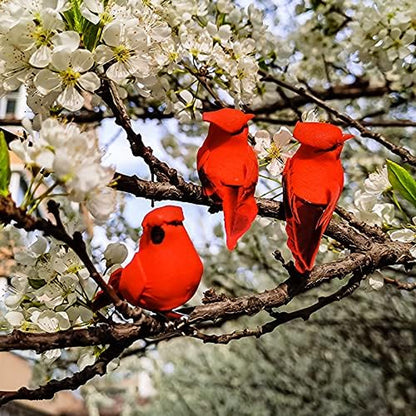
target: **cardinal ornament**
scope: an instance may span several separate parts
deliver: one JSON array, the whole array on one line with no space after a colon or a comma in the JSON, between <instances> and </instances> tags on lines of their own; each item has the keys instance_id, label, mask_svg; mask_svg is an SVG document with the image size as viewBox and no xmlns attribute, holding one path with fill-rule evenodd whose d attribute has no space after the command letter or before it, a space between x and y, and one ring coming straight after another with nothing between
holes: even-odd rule
<instances>
[{"instance_id":1,"label":"cardinal ornament","mask_svg":"<svg viewBox=\"0 0 416 416\"><path fill-rule=\"evenodd\" d=\"M227 247L231 250L235 248L238 240L250 227L257 214L258 210L254 196L254 192L258 179L258 164L256 155L247 140L248 136L248 129L247 122L254 116L235 109L226 108L216 111L203 113L203 120L210 123L208 135L197 154L197 165L198 173L206 195L213 197L221 202L224 214Z\"/></svg>"},{"instance_id":2,"label":"cardinal ornament","mask_svg":"<svg viewBox=\"0 0 416 416\"><path fill-rule=\"evenodd\" d=\"M310 271L313 267L322 236L328 225L343 188L344 180L344 173L340 159L340 155L345 141L354 136L347 134L343 134L340 128L329 123L313 122L298 122L292 134L301 144L294 156L287 160L283 173L284 200L286 219L286 230L288 237L288 246L292 253L295 260L295 267L301 274Z\"/></svg>"},{"instance_id":3,"label":"cardinal ornament","mask_svg":"<svg viewBox=\"0 0 416 416\"><path fill-rule=\"evenodd\" d=\"M183 225L184 216L181 208L176 206L166 206L152 210L142 221L143 233L140 239L139 250L128 265L113 272L110 278L109 283L119 295L133 305L155 312L167 312L184 304L193 296L200 282L203 271L203 265L198 254ZM92 306L96 310L110 303L104 292L98 292Z\"/></svg>"}]
</instances>

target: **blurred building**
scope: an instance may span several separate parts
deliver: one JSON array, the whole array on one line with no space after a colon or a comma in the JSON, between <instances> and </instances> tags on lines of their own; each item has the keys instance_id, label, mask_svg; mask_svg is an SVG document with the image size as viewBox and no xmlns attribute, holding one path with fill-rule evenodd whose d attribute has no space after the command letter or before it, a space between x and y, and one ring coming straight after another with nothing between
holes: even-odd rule
<instances>
[{"instance_id":1,"label":"blurred building","mask_svg":"<svg viewBox=\"0 0 416 416\"><path fill-rule=\"evenodd\" d=\"M0 416L87 416L87 412L83 400L72 392L63 391L56 394L52 400L31 401L23 400L12 402L0 407ZM32 377L32 370L29 362L25 359L15 354L7 352L0 352L0 366L1 370L0 387L0 391L13 391L18 389L23 386L30 386L30 382Z\"/></svg>"}]
</instances>

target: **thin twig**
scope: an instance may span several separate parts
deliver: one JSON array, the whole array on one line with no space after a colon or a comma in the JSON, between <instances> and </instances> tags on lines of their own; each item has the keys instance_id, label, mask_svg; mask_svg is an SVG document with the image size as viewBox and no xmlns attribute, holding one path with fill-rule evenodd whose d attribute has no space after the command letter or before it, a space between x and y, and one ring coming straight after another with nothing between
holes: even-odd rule
<instances>
[{"instance_id":1,"label":"thin twig","mask_svg":"<svg viewBox=\"0 0 416 416\"><path fill-rule=\"evenodd\" d=\"M190 331L189 334L191 337L200 339L205 343L228 344L230 341L253 336L257 338L263 335L271 332L279 326L290 321L300 318L305 321L309 319L312 314L326 306L337 301L339 301L345 297L351 295L359 286L363 276L356 275L351 278L347 284L333 294L324 297L320 297L316 303L308 307L291 312L286 312L270 313L275 319L254 329L247 329L239 330L226 334L207 334L195 329Z\"/></svg>"},{"instance_id":2,"label":"thin twig","mask_svg":"<svg viewBox=\"0 0 416 416\"><path fill-rule=\"evenodd\" d=\"M410 291L416 290L416 282L411 283L409 282L405 282L394 279L384 276L384 282L388 284L394 285L396 287L401 290Z\"/></svg>"},{"instance_id":3,"label":"thin twig","mask_svg":"<svg viewBox=\"0 0 416 416\"><path fill-rule=\"evenodd\" d=\"M403 161L415 166L416 166L416 157L403 147L393 144L381 134L367 129L363 124L344 113L340 112L333 107L329 105L324 101L313 94L303 87L297 87L287 82L271 76L265 75L263 79L265 81L274 83L291 91L297 94L307 98L349 125L349 126L354 127L360 132L362 136L371 138L379 143L395 154L401 157Z\"/></svg>"},{"instance_id":4,"label":"thin twig","mask_svg":"<svg viewBox=\"0 0 416 416\"><path fill-rule=\"evenodd\" d=\"M117 123L124 129L131 146L132 152L134 156L142 157L145 162L149 167L151 172L154 173L158 180L163 182L166 181L180 188L184 182L183 177L175 169L171 168L165 163L161 161L155 156L154 157L152 148L144 145L141 134L134 131L131 124L131 121L127 113L127 111L115 85L111 80L103 80L100 95L112 111Z\"/></svg>"}]
</instances>

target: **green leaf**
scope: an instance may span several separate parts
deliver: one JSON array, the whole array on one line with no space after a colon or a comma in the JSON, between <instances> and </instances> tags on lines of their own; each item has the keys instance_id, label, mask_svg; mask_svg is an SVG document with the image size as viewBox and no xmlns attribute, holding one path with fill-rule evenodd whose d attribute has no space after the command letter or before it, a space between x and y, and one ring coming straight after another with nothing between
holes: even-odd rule
<instances>
[{"instance_id":1,"label":"green leaf","mask_svg":"<svg viewBox=\"0 0 416 416\"><path fill-rule=\"evenodd\" d=\"M42 287L46 284L46 281L42 279L31 279L29 278L28 280L31 287L35 289L38 289Z\"/></svg>"},{"instance_id":2,"label":"green leaf","mask_svg":"<svg viewBox=\"0 0 416 416\"><path fill-rule=\"evenodd\" d=\"M406 169L399 165L394 162L387 160L388 178L394 190L398 191L402 197L411 202L416 207L416 182L411 175Z\"/></svg>"},{"instance_id":3,"label":"green leaf","mask_svg":"<svg viewBox=\"0 0 416 416\"><path fill-rule=\"evenodd\" d=\"M11 174L10 167L10 161L8 147L3 132L0 132L0 195L7 196L9 193L8 189L10 181Z\"/></svg>"}]
</instances>

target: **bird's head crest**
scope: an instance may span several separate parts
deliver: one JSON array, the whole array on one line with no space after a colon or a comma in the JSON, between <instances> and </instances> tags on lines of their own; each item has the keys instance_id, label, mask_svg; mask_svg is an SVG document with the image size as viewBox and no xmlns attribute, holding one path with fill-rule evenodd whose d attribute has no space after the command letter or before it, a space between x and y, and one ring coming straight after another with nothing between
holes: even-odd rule
<instances>
[{"instance_id":1,"label":"bird's head crest","mask_svg":"<svg viewBox=\"0 0 416 416\"><path fill-rule=\"evenodd\" d=\"M329 150L338 145L342 145L347 140L355 136L348 134L344 134L340 128L330 123L316 122L297 122L292 135L302 144L324 150Z\"/></svg>"},{"instance_id":2,"label":"bird's head crest","mask_svg":"<svg viewBox=\"0 0 416 416\"><path fill-rule=\"evenodd\" d=\"M166 206L157 208L148 213L144 218L142 222L142 228L149 227L160 226L164 224L173 223L178 223L183 221L184 219L182 208L177 206Z\"/></svg>"},{"instance_id":3,"label":"bird's head crest","mask_svg":"<svg viewBox=\"0 0 416 416\"><path fill-rule=\"evenodd\" d=\"M236 109L226 108L222 109L203 113L203 120L212 123L226 132L231 134L235 134L244 128L248 121L254 117L254 114L248 114Z\"/></svg>"}]
</instances>

